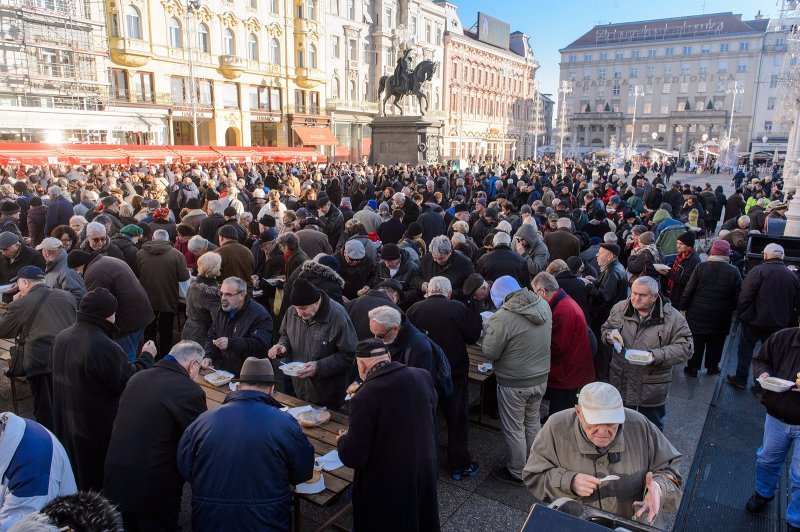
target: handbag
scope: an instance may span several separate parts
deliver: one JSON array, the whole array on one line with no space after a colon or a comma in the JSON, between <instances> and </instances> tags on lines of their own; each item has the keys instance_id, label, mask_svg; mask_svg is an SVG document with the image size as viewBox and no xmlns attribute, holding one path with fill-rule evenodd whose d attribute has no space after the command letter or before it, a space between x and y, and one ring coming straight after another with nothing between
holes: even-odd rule
<instances>
[{"instance_id":1,"label":"handbag","mask_svg":"<svg viewBox=\"0 0 800 532\"><path fill-rule=\"evenodd\" d=\"M15 340L15 345L8 349L11 357L6 374L8 378L20 378L25 377L24 360L24 347L27 335L21 332ZM41 308L52 292L48 288L47 292L37 303L32 314L30 315L30 319L35 319ZM30 329L36 324L32 323Z\"/></svg>"}]
</instances>

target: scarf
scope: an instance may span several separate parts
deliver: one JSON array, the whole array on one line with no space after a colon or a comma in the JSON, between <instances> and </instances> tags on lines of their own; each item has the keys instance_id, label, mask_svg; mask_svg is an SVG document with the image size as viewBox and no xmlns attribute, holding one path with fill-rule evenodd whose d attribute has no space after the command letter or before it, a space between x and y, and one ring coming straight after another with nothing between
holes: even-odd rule
<instances>
[{"instance_id":1,"label":"scarf","mask_svg":"<svg viewBox=\"0 0 800 532\"><path fill-rule=\"evenodd\" d=\"M676 259L672 266L668 282L668 287L671 293L674 286L674 279L678 276L680 268L680 264L690 256L693 252L693 248L690 247L685 251L678 254Z\"/></svg>"}]
</instances>

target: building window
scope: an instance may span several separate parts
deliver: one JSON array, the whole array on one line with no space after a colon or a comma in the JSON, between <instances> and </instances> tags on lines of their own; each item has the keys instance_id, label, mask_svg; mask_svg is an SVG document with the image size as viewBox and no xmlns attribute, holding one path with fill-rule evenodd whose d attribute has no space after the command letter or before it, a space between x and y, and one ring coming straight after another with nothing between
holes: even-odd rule
<instances>
[{"instance_id":1,"label":"building window","mask_svg":"<svg viewBox=\"0 0 800 532\"><path fill-rule=\"evenodd\" d=\"M662 103L660 107L660 114L664 115L669 113L669 109L668 104Z\"/></svg>"},{"instance_id":2,"label":"building window","mask_svg":"<svg viewBox=\"0 0 800 532\"><path fill-rule=\"evenodd\" d=\"M126 32L128 38L135 39L142 39L141 24L141 18L138 9L132 6L128 6L125 10Z\"/></svg>"},{"instance_id":3,"label":"building window","mask_svg":"<svg viewBox=\"0 0 800 532\"><path fill-rule=\"evenodd\" d=\"M248 48L247 46L248 54L248 59L256 62L259 58L258 47L258 42L256 37L254 34L250 33L247 38Z\"/></svg>"},{"instance_id":4,"label":"building window","mask_svg":"<svg viewBox=\"0 0 800 532\"><path fill-rule=\"evenodd\" d=\"M178 20L173 17L168 22L169 43L172 48L182 48L182 35L181 26Z\"/></svg>"},{"instance_id":5,"label":"building window","mask_svg":"<svg viewBox=\"0 0 800 532\"><path fill-rule=\"evenodd\" d=\"M118 99L127 100L128 98L128 85L126 71L121 69L112 69L112 91L114 98Z\"/></svg>"},{"instance_id":6,"label":"building window","mask_svg":"<svg viewBox=\"0 0 800 532\"><path fill-rule=\"evenodd\" d=\"M773 126L773 122L771 121L765 121L764 124L764 131L772 131Z\"/></svg>"},{"instance_id":7,"label":"building window","mask_svg":"<svg viewBox=\"0 0 800 532\"><path fill-rule=\"evenodd\" d=\"M630 72L630 76L631 78L635 78L638 77L638 68L636 67L631 67Z\"/></svg>"},{"instance_id":8,"label":"building window","mask_svg":"<svg viewBox=\"0 0 800 532\"><path fill-rule=\"evenodd\" d=\"M172 102L180 104L186 102L186 98L184 89L185 83L184 78L176 76L170 77L170 90L171 98Z\"/></svg>"},{"instance_id":9,"label":"building window","mask_svg":"<svg viewBox=\"0 0 800 532\"><path fill-rule=\"evenodd\" d=\"M281 88L270 88L270 109L274 112L280 112L282 108Z\"/></svg>"},{"instance_id":10,"label":"building window","mask_svg":"<svg viewBox=\"0 0 800 532\"><path fill-rule=\"evenodd\" d=\"M772 74L770 78L770 88L776 88L778 84L778 75L776 74Z\"/></svg>"},{"instance_id":11,"label":"building window","mask_svg":"<svg viewBox=\"0 0 800 532\"><path fill-rule=\"evenodd\" d=\"M631 58L638 59L640 56L640 51L638 50L633 50L631 53Z\"/></svg>"},{"instance_id":12,"label":"building window","mask_svg":"<svg viewBox=\"0 0 800 532\"><path fill-rule=\"evenodd\" d=\"M209 30L208 26L204 23L200 23L198 26L198 45L200 52L205 53L210 53L210 45Z\"/></svg>"},{"instance_id":13,"label":"building window","mask_svg":"<svg viewBox=\"0 0 800 532\"><path fill-rule=\"evenodd\" d=\"M692 47L690 46L684 46L683 49L683 55L691 55L692 51Z\"/></svg>"},{"instance_id":14,"label":"building window","mask_svg":"<svg viewBox=\"0 0 800 532\"><path fill-rule=\"evenodd\" d=\"M669 82L665 82L662 86L662 94L669 94L671 91L671 83Z\"/></svg>"},{"instance_id":15,"label":"building window","mask_svg":"<svg viewBox=\"0 0 800 532\"><path fill-rule=\"evenodd\" d=\"M615 60L620 60L624 58L624 53L622 52L615 52Z\"/></svg>"},{"instance_id":16,"label":"building window","mask_svg":"<svg viewBox=\"0 0 800 532\"><path fill-rule=\"evenodd\" d=\"M592 61L592 55L590 54L585 54L583 58L584 63L585 62L589 62Z\"/></svg>"},{"instance_id":17,"label":"building window","mask_svg":"<svg viewBox=\"0 0 800 532\"><path fill-rule=\"evenodd\" d=\"M331 83L331 95L333 99L339 99L340 97L340 82L338 78L337 77L333 77Z\"/></svg>"},{"instance_id":18,"label":"building window","mask_svg":"<svg viewBox=\"0 0 800 532\"><path fill-rule=\"evenodd\" d=\"M665 50L665 55L668 56L672 56L674 52L674 51L673 47L666 47Z\"/></svg>"},{"instance_id":19,"label":"building window","mask_svg":"<svg viewBox=\"0 0 800 532\"><path fill-rule=\"evenodd\" d=\"M135 99L134 101L149 103L153 103L153 74L146 72L137 72L131 76L132 86L132 95Z\"/></svg>"},{"instance_id":20,"label":"building window","mask_svg":"<svg viewBox=\"0 0 800 532\"><path fill-rule=\"evenodd\" d=\"M648 57L656 57L657 55L657 50L655 49L649 49L648 52Z\"/></svg>"},{"instance_id":21,"label":"building window","mask_svg":"<svg viewBox=\"0 0 800 532\"><path fill-rule=\"evenodd\" d=\"M257 9L258 5L257 4L257 0L248 0L248 4L249 8L253 9Z\"/></svg>"},{"instance_id":22,"label":"building window","mask_svg":"<svg viewBox=\"0 0 800 532\"><path fill-rule=\"evenodd\" d=\"M612 94L617 97L620 93L620 86L618 85L614 85L612 90Z\"/></svg>"},{"instance_id":23,"label":"building window","mask_svg":"<svg viewBox=\"0 0 800 532\"><path fill-rule=\"evenodd\" d=\"M700 75L704 75L708 73L708 67L707 63L701 63L699 67L699 73Z\"/></svg>"},{"instance_id":24,"label":"building window","mask_svg":"<svg viewBox=\"0 0 800 532\"><path fill-rule=\"evenodd\" d=\"M442 43L442 33L441 26L437 24L435 30L435 44L437 45L441 45Z\"/></svg>"},{"instance_id":25,"label":"building window","mask_svg":"<svg viewBox=\"0 0 800 532\"><path fill-rule=\"evenodd\" d=\"M356 61L358 56L358 43L355 39L351 39L350 38L348 47L349 49L349 57L351 61Z\"/></svg>"},{"instance_id":26,"label":"building window","mask_svg":"<svg viewBox=\"0 0 800 532\"><path fill-rule=\"evenodd\" d=\"M199 99L198 103L203 106L211 107L213 102L213 97L212 82L209 80L199 80L197 84L198 86L198 93Z\"/></svg>"},{"instance_id":27,"label":"building window","mask_svg":"<svg viewBox=\"0 0 800 532\"><path fill-rule=\"evenodd\" d=\"M700 93L705 93L707 89L707 84L705 81L702 81L698 82L697 92Z\"/></svg>"},{"instance_id":28,"label":"building window","mask_svg":"<svg viewBox=\"0 0 800 532\"><path fill-rule=\"evenodd\" d=\"M600 53L599 56L600 61L607 61L608 59L608 54L604 52L602 53Z\"/></svg>"},{"instance_id":29,"label":"building window","mask_svg":"<svg viewBox=\"0 0 800 532\"><path fill-rule=\"evenodd\" d=\"M769 97L768 100L767 105L767 109L770 110L774 110L775 106L776 98L774 97Z\"/></svg>"},{"instance_id":30,"label":"building window","mask_svg":"<svg viewBox=\"0 0 800 532\"><path fill-rule=\"evenodd\" d=\"M747 62L745 61L739 61L737 65L737 73L743 73L747 72Z\"/></svg>"},{"instance_id":31,"label":"building window","mask_svg":"<svg viewBox=\"0 0 800 532\"><path fill-rule=\"evenodd\" d=\"M336 58L340 58L340 36L331 36L331 43L332 57Z\"/></svg>"},{"instance_id":32,"label":"building window","mask_svg":"<svg viewBox=\"0 0 800 532\"><path fill-rule=\"evenodd\" d=\"M690 65L687 63L682 63L681 68L681 74L684 75L688 75L690 72Z\"/></svg>"},{"instance_id":33,"label":"building window","mask_svg":"<svg viewBox=\"0 0 800 532\"><path fill-rule=\"evenodd\" d=\"M672 65L665 65L663 68L663 74L666 75L672 75Z\"/></svg>"},{"instance_id":34,"label":"building window","mask_svg":"<svg viewBox=\"0 0 800 532\"><path fill-rule=\"evenodd\" d=\"M310 113L317 114L320 112L320 97L319 92L310 92L309 95L310 110L309 108Z\"/></svg>"},{"instance_id":35,"label":"building window","mask_svg":"<svg viewBox=\"0 0 800 532\"><path fill-rule=\"evenodd\" d=\"M238 88L237 84L233 83L224 83L223 85L222 98L223 108L239 108L239 99Z\"/></svg>"},{"instance_id":36,"label":"building window","mask_svg":"<svg viewBox=\"0 0 800 532\"><path fill-rule=\"evenodd\" d=\"M280 0L270 0L270 12L273 14L278 14L279 12L279 4Z\"/></svg>"},{"instance_id":37,"label":"building window","mask_svg":"<svg viewBox=\"0 0 800 532\"><path fill-rule=\"evenodd\" d=\"M643 105L643 114L651 114L652 112L652 103L650 102L645 102Z\"/></svg>"},{"instance_id":38,"label":"building window","mask_svg":"<svg viewBox=\"0 0 800 532\"><path fill-rule=\"evenodd\" d=\"M679 86L679 93L684 94L688 93L688 82L681 82Z\"/></svg>"},{"instance_id":39,"label":"building window","mask_svg":"<svg viewBox=\"0 0 800 532\"><path fill-rule=\"evenodd\" d=\"M314 0L308 0L306 4L306 12L307 18L312 20L316 20L316 1Z\"/></svg>"},{"instance_id":40,"label":"building window","mask_svg":"<svg viewBox=\"0 0 800 532\"><path fill-rule=\"evenodd\" d=\"M296 67L301 68L305 68L304 53L302 49L301 50L297 50L296 57Z\"/></svg>"},{"instance_id":41,"label":"building window","mask_svg":"<svg viewBox=\"0 0 800 532\"><path fill-rule=\"evenodd\" d=\"M710 52L710 45L705 44L701 46L701 54L709 54Z\"/></svg>"},{"instance_id":42,"label":"building window","mask_svg":"<svg viewBox=\"0 0 800 532\"><path fill-rule=\"evenodd\" d=\"M728 69L727 68L727 62L721 60L718 64L718 73L727 73Z\"/></svg>"},{"instance_id":43,"label":"building window","mask_svg":"<svg viewBox=\"0 0 800 532\"><path fill-rule=\"evenodd\" d=\"M570 55L568 58L568 62L571 63L575 63L577 60L577 56L575 55Z\"/></svg>"},{"instance_id":44,"label":"building window","mask_svg":"<svg viewBox=\"0 0 800 532\"><path fill-rule=\"evenodd\" d=\"M250 109L253 110L280 112L280 89L268 87L251 86L249 89L249 95ZM272 96L276 90L279 98L275 102ZM276 102L278 104L276 106L272 107Z\"/></svg>"},{"instance_id":45,"label":"building window","mask_svg":"<svg viewBox=\"0 0 800 532\"><path fill-rule=\"evenodd\" d=\"M281 65L281 53L279 41L273 37L270 44L270 62L276 65Z\"/></svg>"},{"instance_id":46,"label":"building window","mask_svg":"<svg viewBox=\"0 0 800 532\"><path fill-rule=\"evenodd\" d=\"M425 27L425 40L428 44L432 42L432 25L428 22L426 20Z\"/></svg>"},{"instance_id":47,"label":"building window","mask_svg":"<svg viewBox=\"0 0 800 532\"><path fill-rule=\"evenodd\" d=\"M417 37L418 27L418 18L415 16L413 16L409 19L411 20L410 24L410 28L411 34L413 37Z\"/></svg>"},{"instance_id":48,"label":"building window","mask_svg":"<svg viewBox=\"0 0 800 532\"><path fill-rule=\"evenodd\" d=\"M742 51L748 51L749 49L749 42L740 42L739 50Z\"/></svg>"},{"instance_id":49,"label":"building window","mask_svg":"<svg viewBox=\"0 0 800 532\"><path fill-rule=\"evenodd\" d=\"M606 69L604 68L599 68L598 71L598 79L605 79L606 75Z\"/></svg>"},{"instance_id":50,"label":"building window","mask_svg":"<svg viewBox=\"0 0 800 532\"><path fill-rule=\"evenodd\" d=\"M715 92L723 92L726 90L726 86L725 81L717 81L715 87Z\"/></svg>"},{"instance_id":51,"label":"building window","mask_svg":"<svg viewBox=\"0 0 800 532\"><path fill-rule=\"evenodd\" d=\"M650 76L654 76L655 74L655 66L653 65L648 65L647 68L647 75Z\"/></svg>"},{"instance_id":52,"label":"building window","mask_svg":"<svg viewBox=\"0 0 800 532\"><path fill-rule=\"evenodd\" d=\"M728 52L729 50L729 44L727 43L723 43L721 44L720 45L720 52Z\"/></svg>"},{"instance_id":53,"label":"building window","mask_svg":"<svg viewBox=\"0 0 800 532\"><path fill-rule=\"evenodd\" d=\"M313 44L309 46L308 58L309 68L315 69L318 68L317 57L317 49Z\"/></svg>"},{"instance_id":54,"label":"building window","mask_svg":"<svg viewBox=\"0 0 800 532\"><path fill-rule=\"evenodd\" d=\"M235 55L235 41L233 32L227 28L223 32L223 48L224 54L229 55Z\"/></svg>"},{"instance_id":55,"label":"building window","mask_svg":"<svg viewBox=\"0 0 800 532\"><path fill-rule=\"evenodd\" d=\"M392 11L390 7L386 7L384 10L384 14L383 27L387 28L391 27L392 23Z\"/></svg>"},{"instance_id":56,"label":"building window","mask_svg":"<svg viewBox=\"0 0 800 532\"><path fill-rule=\"evenodd\" d=\"M615 68L614 73L614 78L616 79L620 79L621 77L621 69Z\"/></svg>"},{"instance_id":57,"label":"building window","mask_svg":"<svg viewBox=\"0 0 800 532\"><path fill-rule=\"evenodd\" d=\"M348 5L347 9L348 17L351 20L355 20L355 0L348 0Z\"/></svg>"},{"instance_id":58,"label":"building window","mask_svg":"<svg viewBox=\"0 0 800 532\"><path fill-rule=\"evenodd\" d=\"M339 0L330 0L330 9L331 13L338 16L339 14Z\"/></svg>"}]
</instances>

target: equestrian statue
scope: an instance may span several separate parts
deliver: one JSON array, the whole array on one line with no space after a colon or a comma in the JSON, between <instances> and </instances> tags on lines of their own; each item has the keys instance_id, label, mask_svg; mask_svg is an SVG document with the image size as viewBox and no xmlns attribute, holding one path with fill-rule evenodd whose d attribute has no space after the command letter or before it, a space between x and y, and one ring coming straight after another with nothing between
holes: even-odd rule
<instances>
[{"instance_id":1,"label":"equestrian statue","mask_svg":"<svg viewBox=\"0 0 800 532\"><path fill-rule=\"evenodd\" d=\"M424 83L432 80L439 64L430 60L424 60L412 69L413 59L411 55L412 48L407 48L398 60L394 74L390 76L386 75L382 76L379 82L379 96L386 91L382 103L382 116L386 116L386 103L390 98L394 97L393 105L399 110L401 117L404 109L397 103L404 97L410 95L416 95L421 115L425 116L429 106L429 100L422 88Z\"/></svg>"}]
</instances>

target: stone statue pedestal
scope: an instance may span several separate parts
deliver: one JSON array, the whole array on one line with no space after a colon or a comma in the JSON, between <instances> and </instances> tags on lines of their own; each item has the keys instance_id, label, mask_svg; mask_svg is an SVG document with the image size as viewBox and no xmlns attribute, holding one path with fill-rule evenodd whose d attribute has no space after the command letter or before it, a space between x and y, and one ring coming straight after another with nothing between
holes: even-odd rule
<instances>
[{"instance_id":1,"label":"stone statue pedestal","mask_svg":"<svg viewBox=\"0 0 800 532\"><path fill-rule=\"evenodd\" d=\"M371 123L372 134L371 145L370 164L394 165L403 163L413 165L424 164L434 164L441 161L442 129L443 124L441 120L418 116L388 116L386 117L375 117Z\"/></svg>"}]
</instances>

